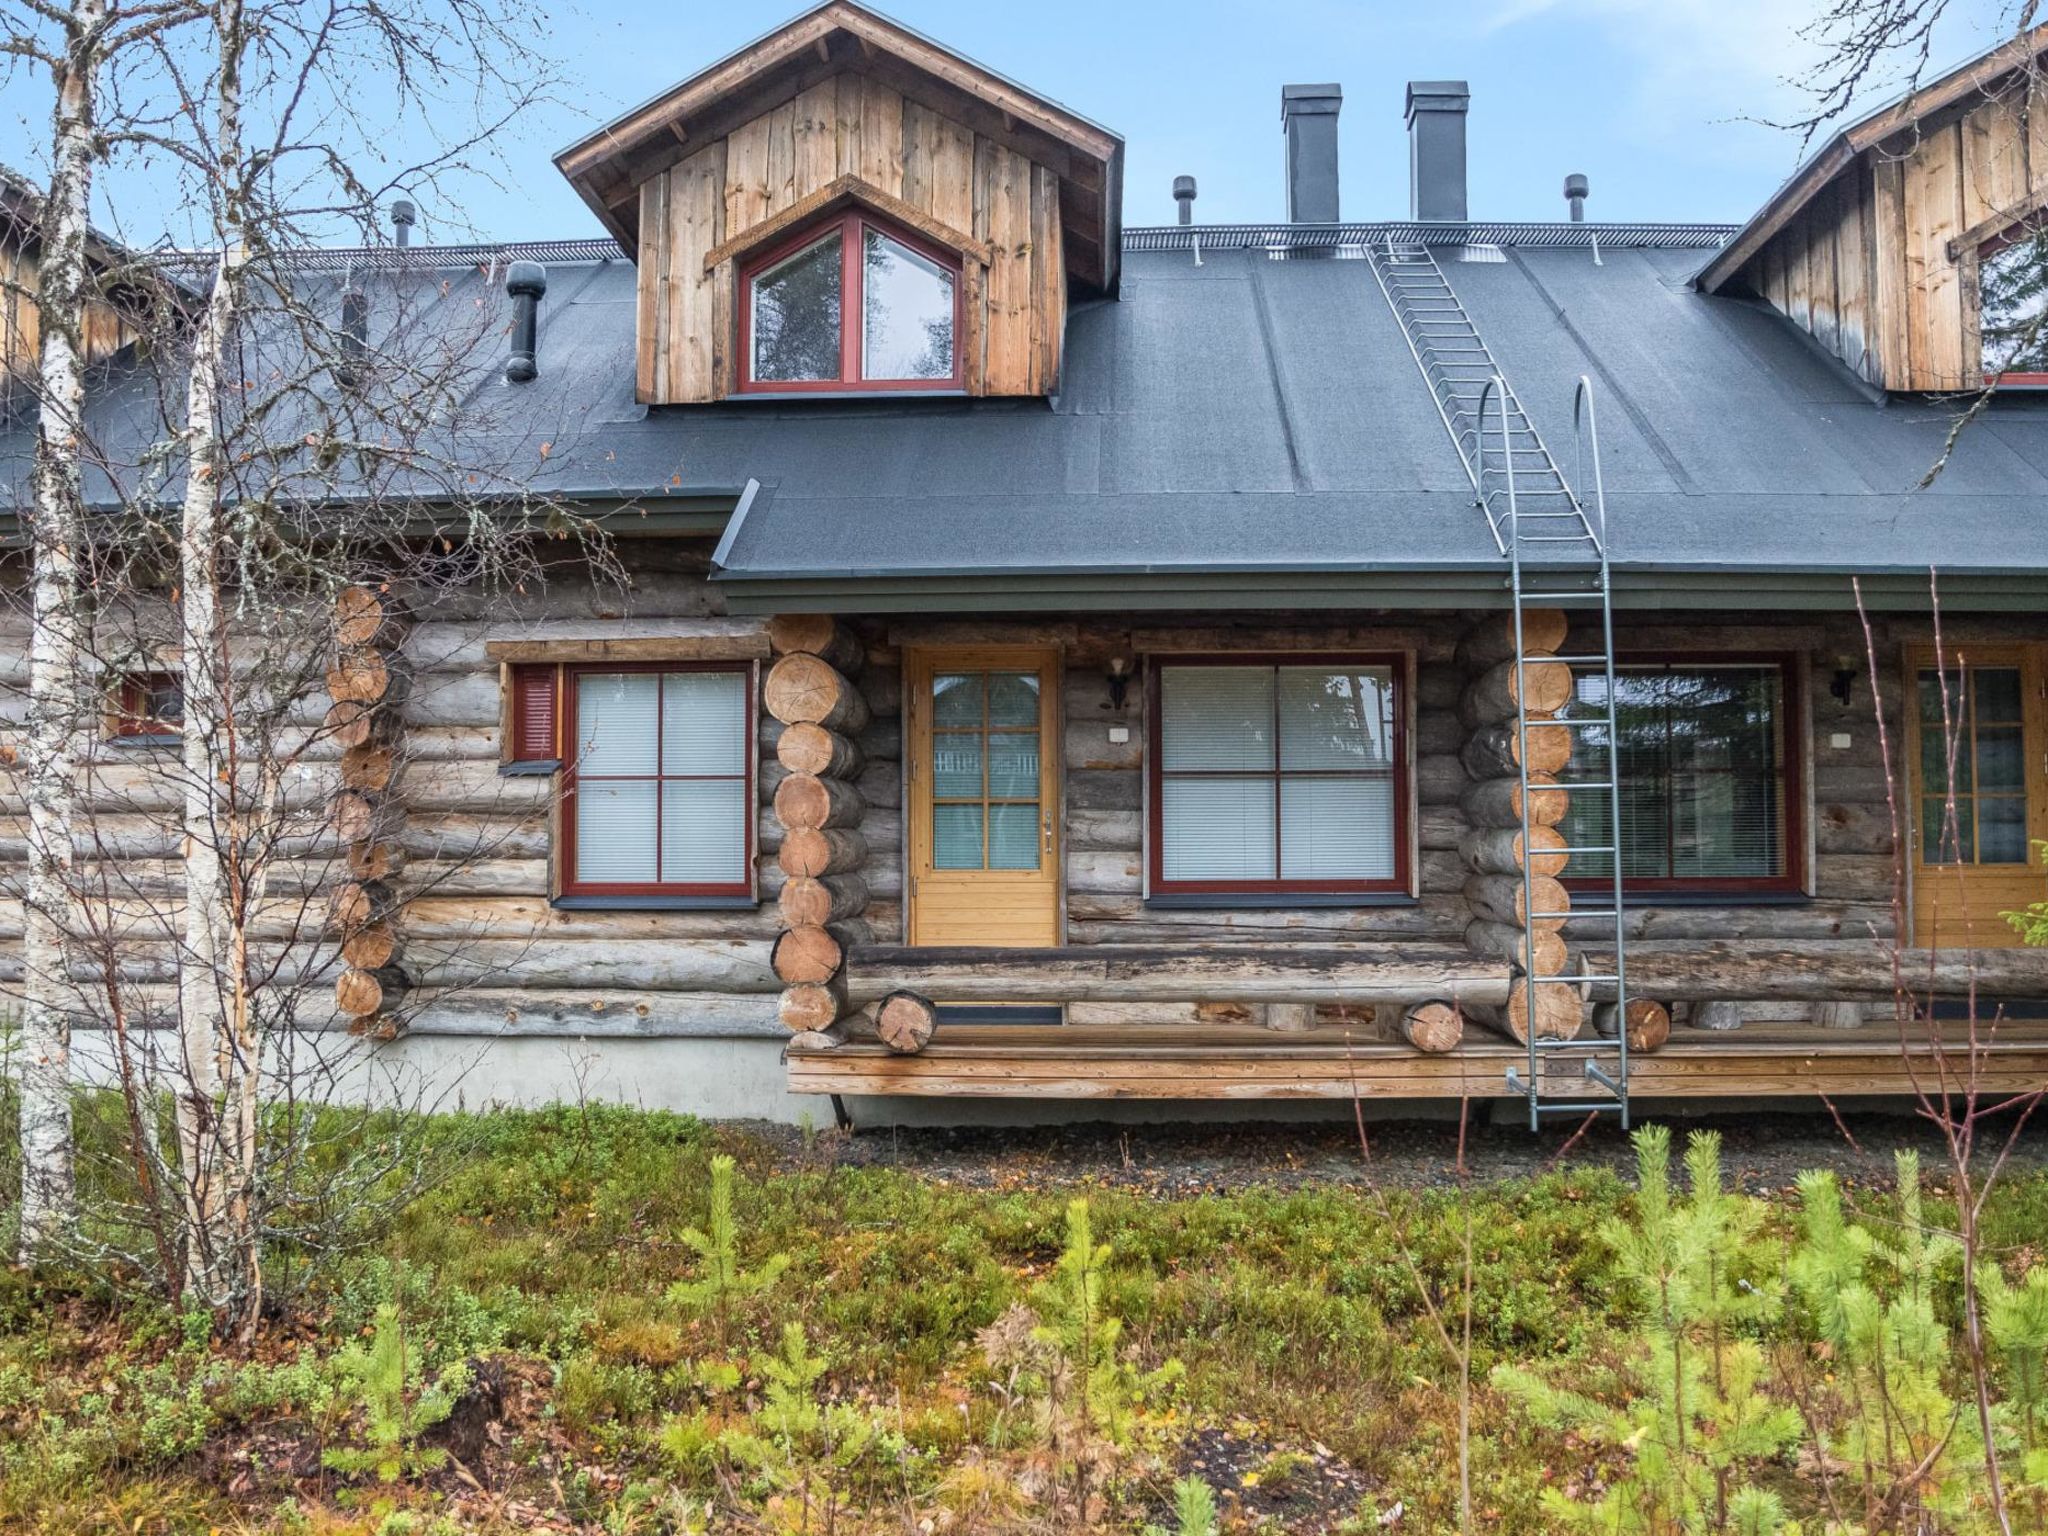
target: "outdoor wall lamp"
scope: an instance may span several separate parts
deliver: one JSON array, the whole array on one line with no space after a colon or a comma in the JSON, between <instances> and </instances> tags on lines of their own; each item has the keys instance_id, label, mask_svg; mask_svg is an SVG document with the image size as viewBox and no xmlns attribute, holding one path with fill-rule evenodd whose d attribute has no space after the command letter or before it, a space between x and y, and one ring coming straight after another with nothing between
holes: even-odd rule
<instances>
[{"instance_id":1,"label":"outdoor wall lamp","mask_svg":"<svg viewBox=\"0 0 2048 1536\"><path fill-rule=\"evenodd\" d=\"M1105 667L1105 673L1109 694L1109 701L1106 707L1117 712L1126 710L1128 689L1134 670L1134 658L1127 652L1120 651L1109 659Z\"/></svg>"},{"instance_id":2,"label":"outdoor wall lamp","mask_svg":"<svg viewBox=\"0 0 2048 1536\"><path fill-rule=\"evenodd\" d=\"M1852 702L1856 674L1853 668L1842 666L1835 670L1830 686L1830 691L1832 695L1842 707L1848 708Z\"/></svg>"}]
</instances>

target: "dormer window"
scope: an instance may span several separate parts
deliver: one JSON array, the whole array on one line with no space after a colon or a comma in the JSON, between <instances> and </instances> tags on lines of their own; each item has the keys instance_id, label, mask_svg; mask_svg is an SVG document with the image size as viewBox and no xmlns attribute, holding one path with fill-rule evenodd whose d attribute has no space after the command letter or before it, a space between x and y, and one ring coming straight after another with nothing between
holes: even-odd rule
<instances>
[{"instance_id":1,"label":"dormer window","mask_svg":"<svg viewBox=\"0 0 2048 1536\"><path fill-rule=\"evenodd\" d=\"M2048 386L2048 225L2038 214L1979 247L1979 326L1982 366L1986 382L2026 386Z\"/></svg>"},{"instance_id":2,"label":"dormer window","mask_svg":"<svg viewBox=\"0 0 2048 1536\"><path fill-rule=\"evenodd\" d=\"M741 269L741 388L749 392L961 389L959 257L889 224L857 206L778 245Z\"/></svg>"}]
</instances>

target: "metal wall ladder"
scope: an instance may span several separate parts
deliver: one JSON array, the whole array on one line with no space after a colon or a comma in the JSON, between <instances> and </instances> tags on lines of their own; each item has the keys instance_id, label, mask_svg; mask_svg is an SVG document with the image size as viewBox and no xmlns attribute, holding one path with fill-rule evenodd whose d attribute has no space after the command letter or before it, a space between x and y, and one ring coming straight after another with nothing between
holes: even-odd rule
<instances>
[{"instance_id":1,"label":"metal wall ladder","mask_svg":"<svg viewBox=\"0 0 2048 1536\"><path fill-rule=\"evenodd\" d=\"M1572 670L1574 706L1564 717L1532 721L1522 707L1517 714L1524 924L1517 980L1531 1022L1527 1064L1507 1069L1509 1087L1526 1098L1532 1131L1550 1114L1616 1112L1628 1124L1627 969L1622 882L1611 577L1597 427L1590 381L1580 378L1573 409L1580 478L1590 469L1594 511L1592 517L1556 463L1427 244L1390 239L1371 249L1372 267L1473 485L1476 502L1508 567L1507 582L1514 618L1517 699L1526 700L1529 666L1563 664ZM1569 857L1605 867L1609 877L1605 903L1558 913L1539 909L1535 899L1528 745L1531 724L1556 724L1573 732L1578 775L1558 782L1577 810L1582 796L1603 804L1604 816L1570 818L1582 830L1591 821L1604 827L1561 850ZM1534 1028L1539 987L1582 987L1611 982L1617 998L1615 1038L1542 1039ZM1611 933L1612 970L1537 976L1536 949L1543 925L1567 918L1579 925L1599 923ZM1581 618L1571 633L1584 636L1597 609L1598 643L1582 641L1566 655L1528 653L1524 617L1537 608L1561 608ZM1583 684L1598 679L1598 701L1580 705ZM1563 1052L1554 1072L1546 1057Z\"/></svg>"}]
</instances>

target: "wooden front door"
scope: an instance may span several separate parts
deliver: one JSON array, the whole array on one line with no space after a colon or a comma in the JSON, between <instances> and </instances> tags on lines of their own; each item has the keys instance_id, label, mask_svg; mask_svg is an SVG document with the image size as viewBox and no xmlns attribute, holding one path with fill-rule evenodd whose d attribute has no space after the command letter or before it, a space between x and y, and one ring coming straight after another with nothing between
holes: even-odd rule
<instances>
[{"instance_id":1,"label":"wooden front door","mask_svg":"<svg viewBox=\"0 0 2048 1536\"><path fill-rule=\"evenodd\" d=\"M1060 942L1060 860L1058 844L1058 651L1046 648L992 648L907 650L905 664L908 769L909 941L919 945L1047 946Z\"/></svg>"},{"instance_id":2,"label":"wooden front door","mask_svg":"<svg viewBox=\"0 0 2048 1536\"><path fill-rule=\"evenodd\" d=\"M2048 733L2044 726L2042 647L2028 645L1968 647L1961 657L1950 656L1945 679L1930 650L1909 654L1909 757L1914 769L1912 817L1912 943L1925 947L1955 948L2015 946L2020 938L2001 915L2048 896L2036 842L2048 837Z\"/></svg>"}]
</instances>

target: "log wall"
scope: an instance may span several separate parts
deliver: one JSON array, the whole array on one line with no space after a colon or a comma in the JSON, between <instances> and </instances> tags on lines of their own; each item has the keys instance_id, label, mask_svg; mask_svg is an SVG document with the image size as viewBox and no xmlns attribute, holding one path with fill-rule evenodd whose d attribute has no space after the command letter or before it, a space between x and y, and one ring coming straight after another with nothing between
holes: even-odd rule
<instances>
[{"instance_id":1,"label":"log wall","mask_svg":"<svg viewBox=\"0 0 2048 1536\"><path fill-rule=\"evenodd\" d=\"M1070 945L1324 945L1362 942L1463 948L1476 906L1498 898L1473 859L1472 763L1493 749L1459 713L1472 676L1456 647L1483 614L1373 616L1309 626L1279 615L1227 624L1162 616L1137 629L1092 621L846 620L865 654L854 674L866 717L833 779L859 803L860 858L848 881L805 894L831 923L857 917L876 944L903 941L903 808L900 659L905 642L1056 642L1064 647L1064 896ZM783 1036L771 947L783 927L780 726L763 712L758 748L758 902L732 911L558 910L551 906L551 781L500 775L501 685L487 642L606 634L760 633L766 621L721 616L700 545L668 542L628 552L636 589L624 600L569 575L550 582L526 614L458 604L420 615L404 641L402 820L392 837L404 859L401 956L411 984L395 1020L418 1032L649 1036L680 1034ZM1414 900L1382 906L1170 909L1145 903L1145 687L1134 679L1122 712L1111 709L1105 670L1111 656L1172 651L1406 651L1414 658L1410 739L1416 795ZM1792 653L1805 665L1808 899L1631 907L1631 940L1670 953L1714 945L1859 944L1891 936L1892 829L1860 629L1850 616L1762 622L1664 614L1621 617L1621 653ZM91 801L104 809L98 832L136 904L176 890L175 787L139 753L96 764ZM1287 1004L1155 999L1076 1001L1068 1020L1094 1026L1348 1025L1363 1039L1406 1039L1400 1008L1321 1005L1304 1019ZM1878 619L1879 691L1899 751L1903 649L1930 636L1924 619ZM297 882L317 893L343 877L346 851L337 844L280 870L273 892L288 906ZM20 729L25 633L0 632L0 735ZM1854 1022L1822 1001L1733 1004L1738 1020ZM1951 644L2011 639L2027 632L2024 623L1986 617L1949 620ZM19 905L0 905L0 980L18 972ZM169 979L168 947L137 942L131 966L144 981ZM24 848L17 801L0 824L0 859L18 868ZM329 777L303 790L315 805L342 786L338 746ZM336 967L303 966L309 982L331 999ZM1605 935L1566 924L1563 941L1584 948ZM1839 668L1853 679L1846 705L1830 689Z\"/></svg>"}]
</instances>

